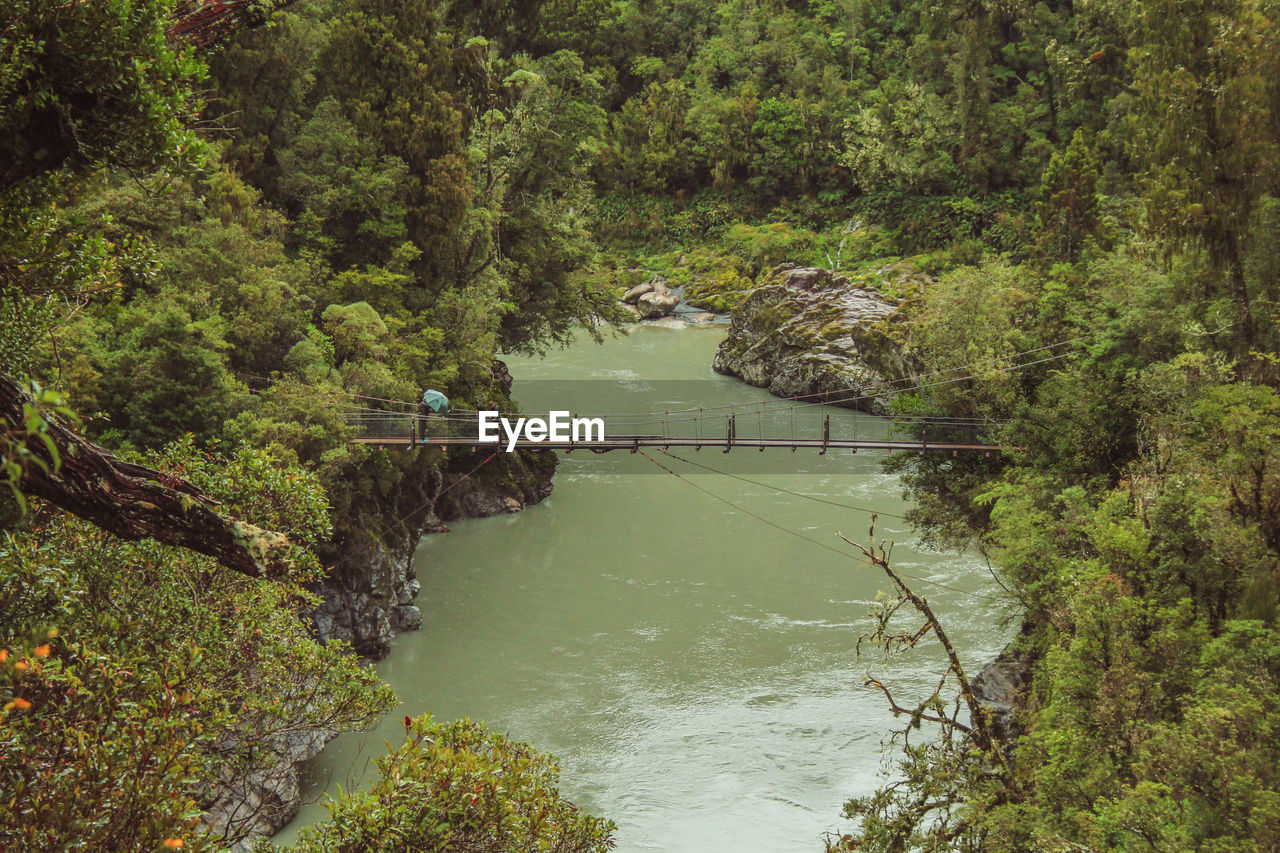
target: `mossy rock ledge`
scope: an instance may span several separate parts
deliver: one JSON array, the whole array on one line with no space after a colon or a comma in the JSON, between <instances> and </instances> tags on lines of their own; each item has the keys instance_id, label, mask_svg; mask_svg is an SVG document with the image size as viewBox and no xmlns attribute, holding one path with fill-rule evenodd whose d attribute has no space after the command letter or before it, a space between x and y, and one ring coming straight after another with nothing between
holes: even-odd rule
<instances>
[{"instance_id":1,"label":"mossy rock ledge","mask_svg":"<svg viewBox=\"0 0 1280 853\"><path fill-rule=\"evenodd\" d=\"M901 302L827 269L786 264L774 268L732 313L730 331L715 355L712 368L718 373L735 376L781 397L827 398L832 403L881 415L888 413L889 399L882 393L891 380L911 374L908 357L891 333Z\"/></svg>"}]
</instances>

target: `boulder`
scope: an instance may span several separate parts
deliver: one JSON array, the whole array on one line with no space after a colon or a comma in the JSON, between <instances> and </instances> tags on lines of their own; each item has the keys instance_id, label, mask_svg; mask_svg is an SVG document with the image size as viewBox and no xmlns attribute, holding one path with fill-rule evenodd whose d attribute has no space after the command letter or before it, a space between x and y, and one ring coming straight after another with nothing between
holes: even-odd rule
<instances>
[{"instance_id":1,"label":"boulder","mask_svg":"<svg viewBox=\"0 0 1280 853\"><path fill-rule=\"evenodd\" d=\"M993 735L1010 758L1018 738L1024 733L1018 719L1018 712L1026 705L1033 674L1034 662L1030 654L1015 649L1015 644L1010 643L995 660L985 666L971 681L972 690L980 705L985 708L991 723Z\"/></svg>"},{"instance_id":2,"label":"boulder","mask_svg":"<svg viewBox=\"0 0 1280 853\"><path fill-rule=\"evenodd\" d=\"M652 319L669 316L680 302L680 298L671 292L665 287L659 287L639 297L637 308L642 319Z\"/></svg>"},{"instance_id":3,"label":"boulder","mask_svg":"<svg viewBox=\"0 0 1280 853\"><path fill-rule=\"evenodd\" d=\"M912 374L910 360L887 331L898 313L898 302L865 283L857 283L826 269L785 265L774 268L732 313L730 331L716 353L712 368L720 373L737 376L782 397L805 397L879 414L887 414L889 396L881 394L890 380Z\"/></svg>"},{"instance_id":4,"label":"boulder","mask_svg":"<svg viewBox=\"0 0 1280 853\"><path fill-rule=\"evenodd\" d=\"M810 292L827 288L834 282L834 274L829 270L821 268L792 268L781 272L783 286L801 292Z\"/></svg>"},{"instance_id":5,"label":"boulder","mask_svg":"<svg viewBox=\"0 0 1280 853\"><path fill-rule=\"evenodd\" d=\"M327 729L292 729L275 721L263 720L263 729L274 732L265 737L258 731L248 731L239 736L228 736L221 739L217 747L230 755L244 743L252 742L255 758L248 766L234 769L223 765L209 793L212 801L203 819L215 832L243 837L228 846L231 853L246 853L257 848L261 839L272 834L295 817L302 802L300 774L306 762L314 758L338 732Z\"/></svg>"},{"instance_id":6,"label":"boulder","mask_svg":"<svg viewBox=\"0 0 1280 853\"><path fill-rule=\"evenodd\" d=\"M622 298L622 302L626 304L635 305L641 297L654 291L657 286L657 278L649 281L635 286L626 291Z\"/></svg>"}]
</instances>

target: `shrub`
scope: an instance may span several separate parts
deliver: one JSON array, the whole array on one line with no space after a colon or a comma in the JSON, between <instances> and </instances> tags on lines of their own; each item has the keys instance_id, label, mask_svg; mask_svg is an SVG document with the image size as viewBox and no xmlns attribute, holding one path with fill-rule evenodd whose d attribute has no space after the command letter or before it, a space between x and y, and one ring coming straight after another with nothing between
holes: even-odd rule
<instances>
[{"instance_id":1,"label":"shrub","mask_svg":"<svg viewBox=\"0 0 1280 853\"><path fill-rule=\"evenodd\" d=\"M406 719L406 742L378 761L381 777L371 791L350 795L327 805L331 816L328 822L304 830L294 853L401 850L500 853L607 851L614 827L611 822L585 815L558 793L558 768L551 757L468 720L437 724L427 715Z\"/></svg>"}]
</instances>

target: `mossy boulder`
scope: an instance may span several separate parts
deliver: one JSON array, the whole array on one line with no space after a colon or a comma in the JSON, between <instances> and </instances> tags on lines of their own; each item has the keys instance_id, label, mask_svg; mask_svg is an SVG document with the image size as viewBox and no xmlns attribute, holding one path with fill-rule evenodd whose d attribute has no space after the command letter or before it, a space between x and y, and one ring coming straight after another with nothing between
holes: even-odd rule
<instances>
[{"instance_id":1,"label":"mossy boulder","mask_svg":"<svg viewBox=\"0 0 1280 853\"><path fill-rule=\"evenodd\" d=\"M778 396L817 399L878 414L888 413L888 381L911 374L909 358L895 338L892 328L902 303L896 298L887 296L866 282L857 282L826 269L786 264L775 268L733 310L730 332L716 354L713 367L717 372L739 377Z\"/></svg>"}]
</instances>

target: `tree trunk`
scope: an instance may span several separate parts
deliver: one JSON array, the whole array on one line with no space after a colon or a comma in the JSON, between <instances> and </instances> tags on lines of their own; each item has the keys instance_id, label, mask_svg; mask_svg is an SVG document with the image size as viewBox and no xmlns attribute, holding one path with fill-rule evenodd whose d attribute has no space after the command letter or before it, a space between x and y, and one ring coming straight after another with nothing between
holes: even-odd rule
<instances>
[{"instance_id":1,"label":"tree trunk","mask_svg":"<svg viewBox=\"0 0 1280 853\"><path fill-rule=\"evenodd\" d=\"M58 451L55 461L42 441L30 440L25 429L24 405L35 407L34 401L8 376L0 375L0 418L10 436L27 443L28 451L46 464L24 464L19 486L23 493L43 499L127 541L148 538L215 557L223 566L251 577L283 577L292 567L290 544L284 535L254 526L219 513L217 503L184 480L141 466L120 461L107 451L95 446L51 416L45 417L46 433Z\"/></svg>"}]
</instances>

